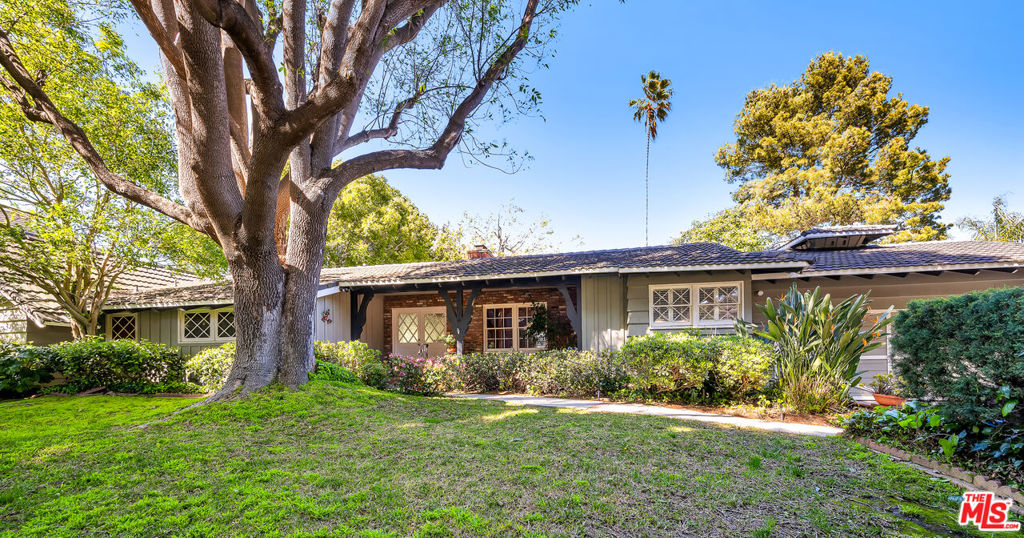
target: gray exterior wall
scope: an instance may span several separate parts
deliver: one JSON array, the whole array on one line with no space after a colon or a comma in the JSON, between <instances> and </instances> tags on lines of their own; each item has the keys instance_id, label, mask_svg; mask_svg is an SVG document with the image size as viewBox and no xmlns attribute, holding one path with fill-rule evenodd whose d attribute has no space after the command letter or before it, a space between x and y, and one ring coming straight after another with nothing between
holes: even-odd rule
<instances>
[{"instance_id":1,"label":"gray exterior wall","mask_svg":"<svg viewBox=\"0 0 1024 538\"><path fill-rule=\"evenodd\" d=\"M317 299L313 315L314 335L315 340L325 342L351 341L350 293L346 292L338 292ZM324 313L328 309L331 314L331 324L323 321Z\"/></svg>"},{"instance_id":2,"label":"gray exterior wall","mask_svg":"<svg viewBox=\"0 0 1024 538\"><path fill-rule=\"evenodd\" d=\"M49 345L72 340L73 338L70 326L52 325L46 325L43 327L38 327L33 323L29 322L27 325L26 337L28 341L36 345Z\"/></svg>"},{"instance_id":3,"label":"gray exterior wall","mask_svg":"<svg viewBox=\"0 0 1024 538\"><path fill-rule=\"evenodd\" d=\"M598 352L617 349L625 342L626 336L625 311L625 279L617 275L581 276L578 303L580 311L581 332L580 336L582 349Z\"/></svg>"},{"instance_id":4,"label":"gray exterior wall","mask_svg":"<svg viewBox=\"0 0 1024 538\"><path fill-rule=\"evenodd\" d=\"M26 334L28 323L27 319L23 312L8 301L0 298L0 342L24 342L26 339Z\"/></svg>"},{"instance_id":5,"label":"gray exterior wall","mask_svg":"<svg viewBox=\"0 0 1024 538\"><path fill-rule=\"evenodd\" d=\"M703 272L629 274L626 280L626 313L627 333L629 337L647 334L650 329L649 300L649 286L653 284L680 284L722 282L741 282L741 311L743 319L751 320L751 277L746 271L715 271L710 274ZM715 328L711 329L702 329L703 332L712 333L734 332L729 328Z\"/></svg>"},{"instance_id":6,"label":"gray exterior wall","mask_svg":"<svg viewBox=\"0 0 1024 538\"><path fill-rule=\"evenodd\" d=\"M385 344L383 295L378 294L373 297L367 307L366 318L364 326L359 340L367 344L372 348L383 352Z\"/></svg>"},{"instance_id":7,"label":"gray exterior wall","mask_svg":"<svg viewBox=\"0 0 1024 538\"><path fill-rule=\"evenodd\" d=\"M801 291L808 291L820 286L823 292L831 294L833 302L870 291L871 310L880 313L891 306L897 310L906 308L908 302L918 299L925 299L955 295L992 288L1012 287L1024 285L1024 271L1013 274L994 271L982 271L976 275L947 272L934 276L923 274L910 274L904 277L885 275L876 275L872 278L852 276L843 276L838 280L825 277L812 278L807 281L797 280L753 281L754 300L759 305L763 305L767 297L777 298L783 295L795 281ZM892 359L887 340L884 345L862 356L860 368L864 385L869 384L875 375L890 372ZM870 390L861 387L852 394L859 399L870 399ZM764 323L764 317L758 309L752 318L755 322Z\"/></svg>"}]
</instances>

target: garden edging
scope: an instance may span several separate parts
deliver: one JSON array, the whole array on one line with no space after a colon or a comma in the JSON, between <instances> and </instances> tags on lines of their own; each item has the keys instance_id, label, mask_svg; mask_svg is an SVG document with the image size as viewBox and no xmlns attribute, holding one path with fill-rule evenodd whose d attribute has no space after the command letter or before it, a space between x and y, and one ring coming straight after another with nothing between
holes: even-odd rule
<instances>
[{"instance_id":1,"label":"garden edging","mask_svg":"<svg viewBox=\"0 0 1024 538\"><path fill-rule=\"evenodd\" d=\"M1017 490L994 479L954 466L941 463L931 459L896 448L881 444L864 437L853 437L855 441L874 451L885 454L899 460L907 461L935 472L949 478L967 490L982 490L991 492L1001 497L1013 499L1011 510L1024 515L1024 493Z\"/></svg>"}]
</instances>

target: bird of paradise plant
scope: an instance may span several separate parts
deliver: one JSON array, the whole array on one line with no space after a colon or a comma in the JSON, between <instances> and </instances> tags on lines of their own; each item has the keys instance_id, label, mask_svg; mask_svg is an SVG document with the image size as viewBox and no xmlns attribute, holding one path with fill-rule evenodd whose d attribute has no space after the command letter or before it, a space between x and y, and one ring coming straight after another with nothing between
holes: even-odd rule
<instances>
[{"instance_id":1,"label":"bird of paradise plant","mask_svg":"<svg viewBox=\"0 0 1024 538\"><path fill-rule=\"evenodd\" d=\"M778 303L769 298L765 305L758 307L768 321L763 328L751 323L740 322L737 327L742 333L753 334L773 342L779 351L775 366L776 381L786 404L798 412L821 412L838 409L850 401L849 390L861 382L859 362L861 355L882 345L880 338L884 333L884 327L893 321L891 307L865 328L865 321L869 313L869 294L855 295L833 305L829 294L822 294L820 287L808 292L800 292L795 283Z\"/></svg>"}]
</instances>

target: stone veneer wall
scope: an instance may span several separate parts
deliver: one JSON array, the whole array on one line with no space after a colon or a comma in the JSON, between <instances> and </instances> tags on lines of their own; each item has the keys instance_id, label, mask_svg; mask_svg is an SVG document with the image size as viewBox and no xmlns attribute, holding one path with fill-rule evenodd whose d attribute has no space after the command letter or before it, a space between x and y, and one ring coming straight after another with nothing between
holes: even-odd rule
<instances>
[{"instance_id":1,"label":"stone veneer wall","mask_svg":"<svg viewBox=\"0 0 1024 538\"><path fill-rule=\"evenodd\" d=\"M507 289L483 290L474 302L472 319L466 336L464 352L469 353L482 352L484 348L483 343L483 308L488 305L516 303L545 303L552 313L558 312L561 316L566 317L566 307L564 298L559 290L552 288L532 288L528 289ZM435 291L434 293L389 295L383 298L384 354L389 355L392 351L392 309L397 308L445 306L444 300ZM569 287L570 294L578 305L578 293L576 287ZM452 333L450 322L447 326L447 332ZM463 295L468 300L468 289ZM455 296L452 292L451 296L454 303Z\"/></svg>"}]
</instances>

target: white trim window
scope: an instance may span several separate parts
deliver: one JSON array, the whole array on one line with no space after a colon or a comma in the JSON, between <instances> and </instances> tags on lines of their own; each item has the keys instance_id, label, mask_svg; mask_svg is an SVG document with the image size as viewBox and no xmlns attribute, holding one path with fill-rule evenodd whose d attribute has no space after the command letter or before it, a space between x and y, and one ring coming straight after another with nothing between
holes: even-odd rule
<instances>
[{"instance_id":1,"label":"white trim window","mask_svg":"<svg viewBox=\"0 0 1024 538\"><path fill-rule=\"evenodd\" d=\"M543 336L532 337L528 334L527 329L534 315L533 304L515 304L487 305L483 307L483 335L484 349L489 352L512 351L534 351L546 349L546 342Z\"/></svg>"},{"instance_id":2,"label":"white trim window","mask_svg":"<svg viewBox=\"0 0 1024 538\"><path fill-rule=\"evenodd\" d=\"M649 326L653 329L664 329L698 327L719 327L732 326L742 315L742 282L713 282L713 283L649 285Z\"/></svg>"},{"instance_id":3,"label":"white trim window","mask_svg":"<svg viewBox=\"0 0 1024 538\"><path fill-rule=\"evenodd\" d=\"M208 308L201 308L185 310L179 310L178 336L181 343L199 343L228 342L235 341L234 307L216 309Z\"/></svg>"},{"instance_id":4,"label":"white trim window","mask_svg":"<svg viewBox=\"0 0 1024 538\"><path fill-rule=\"evenodd\" d=\"M107 340L138 340L138 317L136 313L128 312L107 314L107 321L106 334Z\"/></svg>"}]
</instances>

